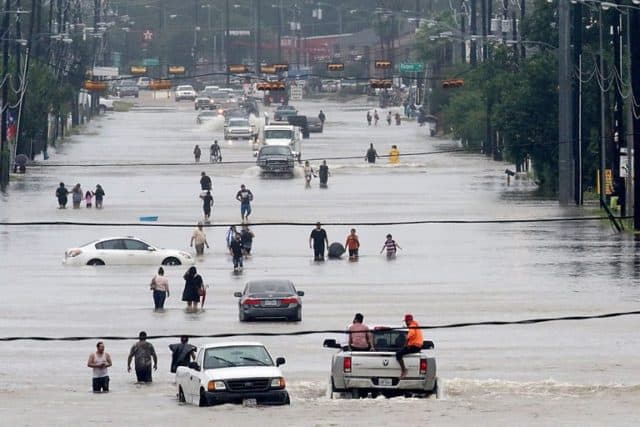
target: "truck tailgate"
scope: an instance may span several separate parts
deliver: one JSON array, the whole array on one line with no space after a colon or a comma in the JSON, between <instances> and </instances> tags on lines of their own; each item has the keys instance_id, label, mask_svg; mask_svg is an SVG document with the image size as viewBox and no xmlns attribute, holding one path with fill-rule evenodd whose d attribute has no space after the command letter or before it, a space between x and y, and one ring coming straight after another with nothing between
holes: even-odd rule
<instances>
[{"instance_id":1,"label":"truck tailgate","mask_svg":"<svg viewBox=\"0 0 640 427\"><path fill-rule=\"evenodd\" d=\"M350 376L355 377L399 377L401 373L400 367L394 352L351 352L352 362L352 370ZM421 354L416 353L404 356L404 361L407 369L409 377L424 376L424 374L420 375L419 370Z\"/></svg>"}]
</instances>

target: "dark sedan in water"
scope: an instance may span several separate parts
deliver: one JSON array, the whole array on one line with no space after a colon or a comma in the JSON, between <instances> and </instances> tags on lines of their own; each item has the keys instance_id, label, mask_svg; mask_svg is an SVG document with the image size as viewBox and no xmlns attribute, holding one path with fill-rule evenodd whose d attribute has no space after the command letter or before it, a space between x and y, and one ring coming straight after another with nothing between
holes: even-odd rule
<instances>
[{"instance_id":1,"label":"dark sedan in water","mask_svg":"<svg viewBox=\"0 0 640 427\"><path fill-rule=\"evenodd\" d=\"M239 298L239 321L246 321L261 318L282 318L293 321L302 321L302 302L301 297L304 296L304 292L296 290L294 284L288 280L283 280L271 279L269 280L259 280L251 281L246 284L243 292L235 292L234 296Z\"/></svg>"}]
</instances>

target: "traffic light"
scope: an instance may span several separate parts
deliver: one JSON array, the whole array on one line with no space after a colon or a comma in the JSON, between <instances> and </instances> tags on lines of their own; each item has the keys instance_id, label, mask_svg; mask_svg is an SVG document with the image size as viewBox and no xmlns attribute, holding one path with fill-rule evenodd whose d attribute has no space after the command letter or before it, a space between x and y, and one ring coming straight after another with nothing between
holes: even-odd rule
<instances>
[{"instance_id":1,"label":"traffic light","mask_svg":"<svg viewBox=\"0 0 640 427\"><path fill-rule=\"evenodd\" d=\"M152 90L167 90L171 88L172 86L171 80L152 80L150 84L149 83L149 88Z\"/></svg>"},{"instance_id":2,"label":"traffic light","mask_svg":"<svg viewBox=\"0 0 640 427\"><path fill-rule=\"evenodd\" d=\"M375 68L378 69L391 69L392 67L392 62L388 60L376 60L375 63Z\"/></svg>"},{"instance_id":3,"label":"traffic light","mask_svg":"<svg viewBox=\"0 0 640 427\"><path fill-rule=\"evenodd\" d=\"M442 83L442 87L446 89L451 88L464 86L464 80L462 79L450 79L448 80L444 80Z\"/></svg>"},{"instance_id":4,"label":"traffic light","mask_svg":"<svg viewBox=\"0 0 640 427\"><path fill-rule=\"evenodd\" d=\"M327 70L330 71L340 71L344 70L344 64L342 63L328 63L327 66Z\"/></svg>"},{"instance_id":5,"label":"traffic light","mask_svg":"<svg viewBox=\"0 0 640 427\"><path fill-rule=\"evenodd\" d=\"M130 69L131 74L136 75L143 75L147 73L147 67L143 66L131 66Z\"/></svg>"},{"instance_id":6,"label":"traffic light","mask_svg":"<svg viewBox=\"0 0 640 427\"><path fill-rule=\"evenodd\" d=\"M168 73L171 74L184 74L185 72L185 67L183 66L169 66L168 69Z\"/></svg>"},{"instance_id":7,"label":"traffic light","mask_svg":"<svg viewBox=\"0 0 640 427\"><path fill-rule=\"evenodd\" d=\"M370 83L370 87L376 89L386 89L391 88L393 84L391 79L371 79L369 83Z\"/></svg>"},{"instance_id":8,"label":"traffic light","mask_svg":"<svg viewBox=\"0 0 640 427\"><path fill-rule=\"evenodd\" d=\"M273 66L276 72L285 72L289 70L289 68L288 64L274 64Z\"/></svg>"},{"instance_id":9,"label":"traffic light","mask_svg":"<svg viewBox=\"0 0 640 427\"><path fill-rule=\"evenodd\" d=\"M245 73L249 72L249 66L244 64L236 64L232 65L228 65L227 69L229 73Z\"/></svg>"},{"instance_id":10,"label":"traffic light","mask_svg":"<svg viewBox=\"0 0 640 427\"><path fill-rule=\"evenodd\" d=\"M285 90L286 86L284 81L277 81L275 82L261 82L256 84L256 89L262 91L280 91Z\"/></svg>"},{"instance_id":11,"label":"traffic light","mask_svg":"<svg viewBox=\"0 0 640 427\"><path fill-rule=\"evenodd\" d=\"M101 92L107 90L108 86L107 82L103 81L90 80L86 80L84 83L84 87L87 91L96 92Z\"/></svg>"}]
</instances>

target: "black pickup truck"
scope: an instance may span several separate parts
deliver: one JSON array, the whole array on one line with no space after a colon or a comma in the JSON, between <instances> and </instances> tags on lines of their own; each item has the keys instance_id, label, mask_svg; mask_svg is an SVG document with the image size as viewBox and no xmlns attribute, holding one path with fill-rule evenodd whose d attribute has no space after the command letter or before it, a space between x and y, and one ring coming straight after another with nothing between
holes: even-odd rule
<instances>
[{"instance_id":1,"label":"black pickup truck","mask_svg":"<svg viewBox=\"0 0 640 427\"><path fill-rule=\"evenodd\" d=\"M258 153L256 163L261 169L262 175L276 175L293 177L294 171L295 157L289 146L271 145L267 145L261 147Z\"/></svg>"}]
</instances>

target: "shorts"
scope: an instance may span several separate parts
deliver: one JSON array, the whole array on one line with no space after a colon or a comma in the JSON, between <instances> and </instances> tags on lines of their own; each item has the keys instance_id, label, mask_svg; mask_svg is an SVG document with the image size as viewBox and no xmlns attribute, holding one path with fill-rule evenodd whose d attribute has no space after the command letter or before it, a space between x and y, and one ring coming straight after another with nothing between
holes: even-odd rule
<instances>
[{"instance_id":1,"label":"shorts","mask_svg":"<svg viewBox=\"0 0 640 427\"><path fill-rule=\"evenodd\" d=\"M196 254L198 255L202 255L204 253L204 249L205 245L203 244L195 244Z\"/></svg>"},{"instance_id":2,"label":"shorts","mask_svg":"<svg viewBox=\"0 0 640 427\"><path fill-rule=\"evenodd\" d=\"M415 353L419 353L422 349L420 347L410 346L408 347L404 347L398 351L396 353L396 357L397 361L402 359L404 355Z\"/></svg>"},{"instance_id":3,"label":"shorts","mask_svg":"<svg viewBox=\"0 0 640 427\"><path fill-rule=\"evenodd\" d=\"M349 249L349 257L358 257L358 248L354 249Z\"/></svg>"},{"instance_id":4,"label":"shorts","mask_svg":"<svg viewBox=\"0 0 640 427\"><path fill-rule=\"evenodd\" d=\"M152 369L151 364L147 366L137 367L135 368L137 379L138 382L145 383L151 383L152 381Z\"/></svg>"},{"instance_id":5,"label":"shorts","mask_svg":"<svg viewBox=\"0 0 640 427\"><path fill-rule=\"evenodd\" d=\"M251 214L251 207L250 203L242 203L241 206L241 215L243 216L247 216Z\"/></svg>"},{"instance_id":6,"label":"shorts","mask_svg":"<svg viewBox=\"0 0 640 427\"><path fill-rule=\"evenodd\" d=\"M324 257L325 248L324 245L317 245L319 246L314 246L314 258L317 259L323 259Z\"/></svg>"},{"instance_id":7,"label":"shorts","mask_svg":"<svg viewBox=\"0 0 640 427\"><path fill-rule=\"evenodd\" d=\"M103 377L93 378L92 381L93 392L109 392L109 376L105 376Z\"/></svg>"}]
</instances>

